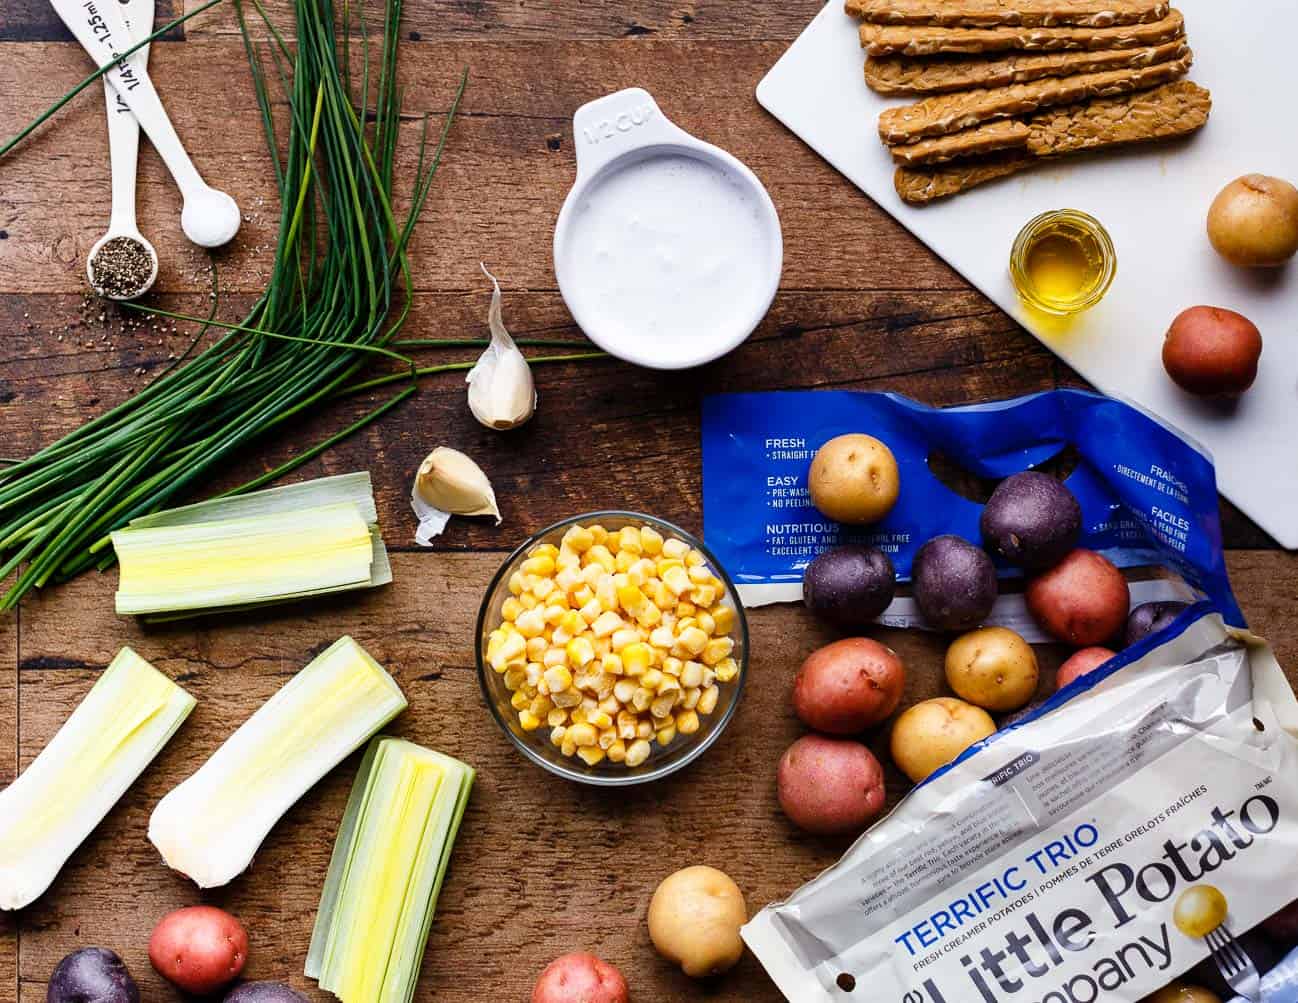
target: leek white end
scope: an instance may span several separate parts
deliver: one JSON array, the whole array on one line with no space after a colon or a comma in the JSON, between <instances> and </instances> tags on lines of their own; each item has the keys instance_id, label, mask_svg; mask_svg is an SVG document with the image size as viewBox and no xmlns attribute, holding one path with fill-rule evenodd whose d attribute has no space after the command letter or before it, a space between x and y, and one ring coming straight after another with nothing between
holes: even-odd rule
<instances>
[{"instance_id":1,"label":"leek white end","mask_svg":"<svg viewBox=\"0 0 1298 1003\"><path fill-rule=\"evenodd\" d=\"M0 794L0 909L19 909L38 898L53 881L67 860L165 745L196 705L195 699L130 649L121 650L51 741L22 775Z\"/></svg>"},{"instance_id":2,"label":"leek white end","mask_svg":"<svg viewBox=\"0 0 1298 1003\"><path fill-rule=\"evenodd\" d=\"M223 886L245 870L273 825L306 791L408 705L392 676L353 639L345 636L313 660L248 719L199 770L160 800L149 822L149 837L167 864L204 888Z\"/></svg>"},{"instance_id":3,"label":"leek white end","mask_svg":"<svg viewBox=\"0 0 1298 1003\"><path fill-rule=\"evenodd\" d=\"M129 615L193 614L280 602L324 593L379 586L391 581L391 570L378 528L369 474L359 473L320 479L235 497L216 499L143 517L111 535L120 570L116 612Z\"/></svg>"},{"instance_id":4,"label":"leek white end","mask_svg":"<svg viewBox=\"0 0 1298 1003\"><path fill-rule=\"evenodd\" d=\"M475 776L473 769L456 759L400 739L382 738L371 743L356 780L338 834L308 954L305 973L345 1003L409 1003L413 995L441 887Z\"/></svg>"}]
</instances>

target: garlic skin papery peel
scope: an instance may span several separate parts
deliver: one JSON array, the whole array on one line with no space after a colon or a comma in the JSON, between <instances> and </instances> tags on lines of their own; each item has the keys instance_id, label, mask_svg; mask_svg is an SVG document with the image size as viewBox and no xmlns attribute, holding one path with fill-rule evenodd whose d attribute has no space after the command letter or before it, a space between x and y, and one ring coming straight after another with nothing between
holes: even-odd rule
<instances>
[{"instance_id":1,"label":"garlic skin papery peel","mask_svg":"<svg viewBox=\"0 0 1298 1003\"><path fill-rule=\"evenodd\" d=\"M196 700L129 648L122 648L66 722L26 771L0 794L0 910L19 909L33 901L49 887L69 857L111 809L173 735L195 706Z\"/></svg>"},{"instance_id":2,"label":"garlic skin papery peel","mask_svg":"<svg viewBox=\"0 0 1298 1003\"><path fill-rule=\"evenodd\" d=\"M225 885L248 867L261 843L280 817L312 786L408 705L394 679L358 644L346 635L323 652L265 703L190 777L161 799L150 818L148 835L168 866L190 877L201 888Z\"/></svg>"},{"instance_id":3,"label":"garlic skin papery peel","mask_svg":"<svg viewBox=\"0 0 1298 1003\"><path fill-rule=\"evenodd\" d=\"M469 407L476 419L487 428L506 430L517 427L531 418L535 410L537 399L532 373L526 360L503 324L501 289L496 279L482 263L482 270L494 284L488 318L492 341L467 375Z\"/></svg>"},{"instance_id":4,"label":"garlic skin papery peel","mask_svg":"<svg viewBox=\"0 0 1298 1003\"><path fill-rule=\"evenodd\" d=\"M416 543L431 548L433 538L442 533L451 515L472 516L493 516L498 526L501 518L491 483L480 467L466 454L448 447L436 447L421 464L412 487L411 504L420 522L416 532Z\"/></svg>"}]
</instances>

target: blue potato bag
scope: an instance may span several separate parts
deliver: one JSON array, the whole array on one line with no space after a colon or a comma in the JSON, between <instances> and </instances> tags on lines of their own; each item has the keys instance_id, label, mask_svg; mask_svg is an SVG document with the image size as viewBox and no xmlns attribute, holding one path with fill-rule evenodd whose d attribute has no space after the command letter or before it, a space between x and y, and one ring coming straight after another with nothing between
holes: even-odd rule
<instances>
[{"instance_id":1,"label":"blue potato bag","mask_svg":"<svg viewBox=\"0 0 1298 1003\"><path fill-rule=\"evenodd\" d=\"M1001 401L939 410L895 394L851 391L800 391L709 396L704 402L702 424L704 531L706 542L736 582L746 606L799 599L805 566L819 553L848 541L878 546L890 555L901 582L909 581L914 553L930 538L951 532L979 544L981 505L955 492L932 473L930 459L938 455L980 478L999 479L1041 465L1071 446L1078 462L1065 481L1080 503L1084 520L1080 545L1101 552L1121 568L1157 567L1174 574L1133 583L1133 604L1160 598L1207 602L1230 626L1245 627L1225 570L1214 467L1202 448L1140 409L1118 400L1079 390L1057 390ZM885 442L897 458L901 487L897 503L882 521L866 527L848 527L827 519L811 504L806 480L814 452L829 439L844 433L867 433ZM1030 639L1042 639L1023 611L1021 597L1004 594L990 621L1024 630ZM911 599L902 597L879 618L887 626L923 626ZM1020 570L1001 564L1002 579L1021 577Z\"/></svg>"}]
</instances>

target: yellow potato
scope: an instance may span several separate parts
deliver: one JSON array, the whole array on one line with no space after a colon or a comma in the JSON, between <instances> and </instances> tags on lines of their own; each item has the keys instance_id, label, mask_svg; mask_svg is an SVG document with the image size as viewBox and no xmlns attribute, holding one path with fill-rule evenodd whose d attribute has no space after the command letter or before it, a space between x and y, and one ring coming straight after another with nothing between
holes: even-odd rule
<instances>
[{"instance_id":1,"label":"yellow potato","mask_svg":"<svg viewBox=\"0 0 1298 1003\"><path fill-rule=\"evenodd\" d=\"M1006 712L1018 709L1027 704L1035 694L1039 672L1034 650L1020 635L1004 627L986 627L961 635L948 648L945 661L945 670L948 683L957 695L968 702L991 711Z\"/></svg>"},{"instance_id":2,"label":"yellow potato","mask_svg":"<svg viewBox=\"0 0 1298 1003\"><path fill-rule=\"evenodd\" d=\"M745 947L738 931L748 918L743 893L731 878L719 870L705 866L691 866L675 872L662 881L654 893L648 912L649 933L654 946L664 958L678 964L687 976L702 978L729 971L739 960Z\"/></svg>"},{"instance_id":3,"label":"yellow potato","mask_svg":"<svg viewBox=\"0 0 1298 1003\"><path fill-rule=\"evenodd\" d=\"M1222 925L1226 918L1228 910L1227 902L1221 891L1212 885L1192 885L1180 894L1174 906L1173 915L1174 924L1186 937L1203 938Z\"/></svg>"},{"instance_id":4,"label":"yellow potato","mask_svg":"<svg viewBox=\"0 0 1298 1003\"><path fill-rule=\"evenodd\" d=\"M953 698L942 697L923 701L907 709L895 722L891 738L891 755L898 768L912 780L917 783L956 758L970 746L996 732L995 722L984 710L964 701Z\"/></svg>"},{"instance_id":5,"label":"yellow potato","mask_svg":"<svg viewBox=\"0 0 1298 1003\"><path fill-rule=\"evenodd\" d=\"M1221 999L1215 993L1203 988L1176 982L1164 987L1146 998L1142 1003L1222 1003Z\"/></svg>"},{"instance_id":6,"label":"yellow potato","mask_svg":"<svg viewBox=\"0 0 1298 1003\"><path fill-rule=\"evenodd\" d=\"M899 470L894 455L882 441L866 434L847 434L830 439L817 451L810 466L808 486L813 504L825 516L836 521L851 524L864 524L876 522L884 517L896 503L900 488Z\"/></svg>"}]
</instances>

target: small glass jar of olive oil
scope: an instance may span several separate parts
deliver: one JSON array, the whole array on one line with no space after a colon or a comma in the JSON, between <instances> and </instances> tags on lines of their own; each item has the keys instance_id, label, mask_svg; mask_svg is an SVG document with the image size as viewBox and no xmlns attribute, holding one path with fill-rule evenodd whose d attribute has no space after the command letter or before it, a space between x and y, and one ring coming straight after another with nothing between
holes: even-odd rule
<instances>
[{"instance_id":1,"label":"small glass jar of olive oil","mask_svg":"<svg viewBox=\"0 0 1298 1003\"><path fill-rule=\"evenodd\" d=\"M1106 229L1093 216L1077 210L1065 209L1047 212L1032 219L1020 232L1013 245L1010 262L1011 277L1021 300L1035 309L1058 316L1075 314L1094 306L1105 295L1116 273L1117 255Z\"/></svg>"}]
</instances>

